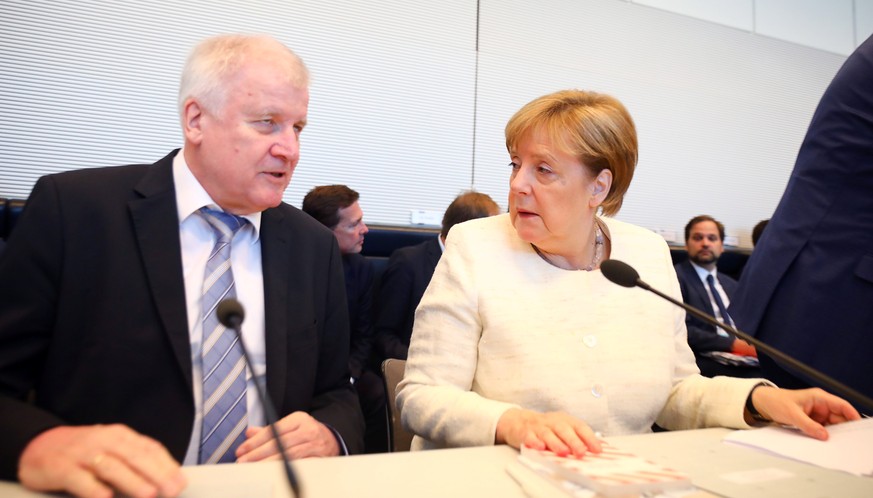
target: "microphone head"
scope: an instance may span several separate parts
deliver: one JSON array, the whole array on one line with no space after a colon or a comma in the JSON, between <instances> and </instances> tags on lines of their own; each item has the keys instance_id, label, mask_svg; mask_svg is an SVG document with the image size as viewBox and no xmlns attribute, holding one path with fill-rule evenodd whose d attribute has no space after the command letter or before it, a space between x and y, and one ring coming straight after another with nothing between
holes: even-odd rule
<instances>
[{"instance_id":1,"label":"microphone head","mask_svg":"<svg viewBox=\"0 0 873 498\"><path fill-rule=\"evenodd\" d=\"M217 317L222 325L229 328L237 328L242 322L245 315L243 307L236 299L230 298L220 301L216 310Z\"/></svg>"},{"instance_id":2,"label":"microphone head","mask_svg":"<svg viewBox=\"0 0 873 498\"><path fill-rule=\"evenodd\" d=\"M637 286L640 282L638 272L628 264L618 260L610 259L602 262L600 268L605 278L612 282L622 286L631 288Z\"/></svg>"}]
</instances>

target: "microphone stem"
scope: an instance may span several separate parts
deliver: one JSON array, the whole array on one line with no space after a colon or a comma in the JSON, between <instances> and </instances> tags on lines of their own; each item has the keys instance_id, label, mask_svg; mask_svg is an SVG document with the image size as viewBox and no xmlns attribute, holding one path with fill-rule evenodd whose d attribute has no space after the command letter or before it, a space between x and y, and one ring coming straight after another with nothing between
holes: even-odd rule
<instances>
[{"instance_id":1,"label":"microphone stem","mask_svg":"<svg viewBox=\"0 0 873 498\"><path fill-rule=\"evenodd\" d=\"M742 339L750 343L759 351L803 373L831 391L845 397L873 413L873 400L859 392L780 351L766 344L744 332L718 321L712 317L650 286L641 280L637 280L637 285L646 290L650 291L674 304L683 308L689 313L702 320Z\"/></svg>"},{"instance_id":2,"label":"microphone stem","mask_svg":"<svg viewBox=\"0 0 873 498\"><path fill-rule=\"evenodd\" d=\"M264 410L267 423L271 430L274 439L283 462L286 476L295 497L299 498L303 495L301 495L298 482L292 469L283 444L277 429L275 425L278 419L276 411L266 393L266 386L261 384L258 377L253 373L253 379L259 398ZM239 323L234 323L232 328L236 333L245 357L246 363L250 367L254 364L249 354L248 350L244 345Z\"/></svg>"}]
</instances>

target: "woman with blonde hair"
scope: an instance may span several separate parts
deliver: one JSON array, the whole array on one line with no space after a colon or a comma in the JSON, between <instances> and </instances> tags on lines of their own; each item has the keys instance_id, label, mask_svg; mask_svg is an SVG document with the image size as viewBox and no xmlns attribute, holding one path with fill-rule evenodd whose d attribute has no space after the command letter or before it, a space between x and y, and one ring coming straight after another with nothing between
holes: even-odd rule
<instances>
[{"instance_id":1,"label":"woman with blonde hair","mask_svg":"<svg viewBox=\"0 0 873 498\"><path fill-rule=\"evenodd\" d=\"M509 213L466 223L451 230L443 256L416 313L405 376L397 395L404 425L415 434L413 449L498 444L525 445L562 454L601 450L597 433L608 436L649 432L653 423L672 430L714 426L746 428L760 419L795 425L814 438L827 439L826 425L860 417L844 400L818 389L791 391L778 389L762 379L705 378L700 376L687 342L683 310L637 289L622 288L607 281L598 268L605 259L621 259L636 268L646 282L682 300L667 244L654 232L611 218L619 211L637 162L637 139L633 120L619 100L597 93L569 89L534 99L515 114L506 126L506 143L511 162Z\"/></svg>"}]
</instances>

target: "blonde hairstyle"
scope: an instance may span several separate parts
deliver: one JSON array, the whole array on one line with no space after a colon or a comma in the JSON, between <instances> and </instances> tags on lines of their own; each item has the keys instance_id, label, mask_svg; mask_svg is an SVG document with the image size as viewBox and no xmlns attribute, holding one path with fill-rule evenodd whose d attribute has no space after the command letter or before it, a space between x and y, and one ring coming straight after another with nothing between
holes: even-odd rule
<instances>
[{"instance_id":1,"label":"blonde hairstyle","mask_svg":"<svg viewBox=\"0 0 873 498\"><path fill-rule=\"evenodd\" d=\"M577 90L564 90L540 97L523 106L509 121L505 129L506 147L511 154L522 139L534 133L545 133L560 150L576 157L588 170L594 178L604 169L611 171L613 178L610 190L601 206L604 215L615 215L619 210L632 179L638 156L638 145L634 123L626 108L616 99L610 96L593 92Z\"/></svg>"},{"instance_id":2,"label":"blonde hairstyle","mask_svg":"<svg viewBox=\"0 0 873 498\"><path fill-rule=\"evenodd\" d=\"M309 73L303 61L292 51L272 37L264 35L221 35L203 40L194 47L187 60L183 70L180 84L178 101L180 116L184 111L184 102L190 98L194 98L206 109L215 112L222 108L227 98L228 83L244 65L258 57L281 69L285 73L288 83L298 88L307 88L309 84Z\"/></svg>"}]
</instances>

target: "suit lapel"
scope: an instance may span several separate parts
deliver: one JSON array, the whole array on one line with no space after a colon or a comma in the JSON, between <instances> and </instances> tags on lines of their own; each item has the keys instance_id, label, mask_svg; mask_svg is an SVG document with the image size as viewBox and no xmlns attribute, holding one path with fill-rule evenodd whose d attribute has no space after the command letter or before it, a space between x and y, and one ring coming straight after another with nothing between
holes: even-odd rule
<instances>
[{"instance_id":1,"label":"suit lapel","mask_svg":"<svg viewBox=\"0 0 873 498\"><path fill-rule=\"evenodd\" d=\"M439 238L433 240L428 244L427 249L428 256L431 266L431 270L435 269L441 257L442 253L439 243Z\"/></svg>"},{"instance_id":2,"label":"suit lapel","mask_svg":"<svg viewBox=\"0 0 873 498\"><path fill-rule=\"evenodd\" d=\"M266 365L267 373L267 385L268 393L277 410L281 410L284 400L286 373L288 366L286 361L289 307L288 289L287 284L290 280L291 242L289 238L290 228L284 214L278 209L268 209L262 213L260 236L264 285Z\"/></svg>"},{"instance_id":3,"label":"suit lapel","mask_svg":"<svg viewBox=\"0 0 873 498\"><path fill-rule=\"evenodd\" d=\"M154 164L135 188L142 198L129 202L129 208L152 298L178 363L188 385L192 383L191 353L188 326L179 234L179 224L172 173L172 162L175 152Z\"/></svg>"}]
</instances>

